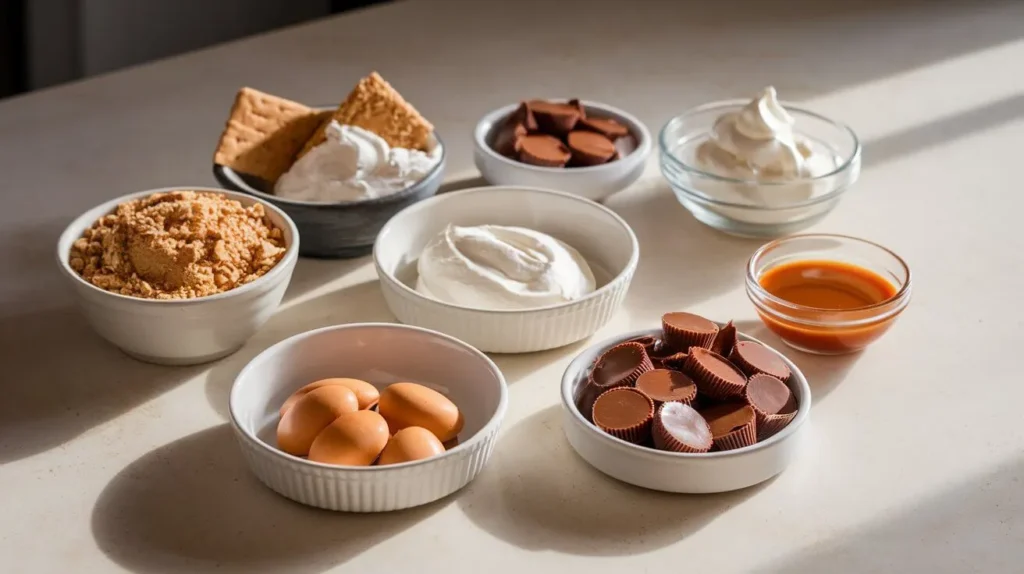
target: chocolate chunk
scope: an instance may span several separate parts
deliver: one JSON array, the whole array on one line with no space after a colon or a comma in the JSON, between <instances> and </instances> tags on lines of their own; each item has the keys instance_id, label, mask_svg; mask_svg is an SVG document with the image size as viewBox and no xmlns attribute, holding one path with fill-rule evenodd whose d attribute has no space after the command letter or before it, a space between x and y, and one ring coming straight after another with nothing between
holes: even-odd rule
<instances>
[{"instance_id":1,"label":"chocolate chunk","mask_svg":"<svg viewBox=\"0 0 1024 574\"><path fill-rule=\"evenodd\" d=\"M587 119L586 109L579 98L569 99L568 105L572 106L579 112L580 116L580 121Z\"/></svg>"},{"instance_id":2,"label":"chocolate chunk","mask_svg":"<svg viewBox=\"0 0 1024 574\"><path fill-rule=\"evenodd\" d=\"M688 404L697 396L697 387L693 380L682 372L666 369L654 369L644 373L636 380L636 388L652 399L656 405L665 402L680 402Z\"/></svg>"},{"instance_id":3,"label":"chocolate chunk","mask_svg":"<svg viewBox=\"0 0 1024 574\"><path fill-rule=\"evenodd\" d=\"M625 136L630 135L629 128L613 119L607 118L583 117L577 125L575 129L581 129L599 133L612 141Z\"/></svg>"},{"instance_id":4,"label":"chocolate chunk","mask_svg":"<svg viewBox=\"0 0 1024 574\"><path fill-rule=\"evenodd\" d=\"M506 121L506 125L521 125L529 132L536 132L539 128L536 120L529 103L524 101L520 103L520 106L510 115Z\"/></svg>"},{"instance_id":5,"label":"chocolate chunk","mask_svg":"<svg viewBox=\"0 0 1024 574\"><path fill-rule=\"evenodd\" d=\"M567 104L548 102L541 100L533 100L527 103L535 118L540 131L547 134L562 137L571 132L582 115L574 106Z\"/></svg>"},{"instance_id":6,"label":"chocolate chunk","mask_svg":"<svg viewBox=\"0 0 1024 574\"><path fill-rule=\"evenodd\" d=\"M552 136L540 134L523 136L519 141L519 152L518 157L521 162L532 165L546 167L564 167L571 157L569 149L559 140Z\"/></svg>"},{"instance_id":7,"label":"chocolate chunk","mask_svg":"<svg viewBox=\"0 0 1024 574\"><path fill-rule=\"evenodd\" d=\"M737 331L732 321L729 321L716 335L711 345L711 350L724 357L728 357L738 341L737 336Z\"/></svg>"},{"instance_id":8,"label":"chocolate chunk","mask_svg":"<svg viewBox=\"0 0 1024 574\"><path fill-rule=\"evenodd\" d=\"M499 154L512 159L518 159L518 156L521 140L528 132L524 124L520 123L514 124L507 124L500 129L495 139L493 147Z\"/></svg>"},{"instance_id":9,"label":"chocolate chunk","mask_svg":"<svg viewBox=\"0 0 1024 574\"><path fill-rule=\"evenodd\" d=\"M613 143L607 138L595 132L583 131L573 131L568 134L567 140L572 156L573 163L582 166L600 165L609 161L614 157L616 151Z\"/></svg>"},{"instance_id":10,"label":"chocolate chunk","mask_svg":"<svg viewBox=\"0 0 1024 574\"><path fill-rule=\"evenodd\" d=\"M764 373L785 381L790 377L791 371L783 359L773 351L757 343L750 341L745 341L736 344L728 358L733 362L749 376L759 373Z\"/></svg>"}]
</instances>

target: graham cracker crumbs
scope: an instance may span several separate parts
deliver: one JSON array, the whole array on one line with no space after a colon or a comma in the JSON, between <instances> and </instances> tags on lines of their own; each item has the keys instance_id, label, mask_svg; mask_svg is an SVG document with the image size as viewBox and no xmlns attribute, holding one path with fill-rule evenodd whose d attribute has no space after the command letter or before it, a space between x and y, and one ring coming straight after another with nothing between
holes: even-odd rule
<instances>
[{"instance_id":1,"label":"graham cracker crumbs","mask_svg":"<svg viewBox=\"0 0 1024 574\"><path fill-rule=\"evenodd\" d=\"M353 125L376 133L392 147L429 151L433 126L386 81L377 72L373 72L361 80L333 114L333 119L343 125ZM325 140L325 129L328 122L324 122L298 153L299 158Z\"/></svg>"},{"instance_id":2,"label":"graham cracker crumbs","mask_svg":"<svg viewBox=\"0 0 1024 574\"><path fill-rule=\"evenodd\" d=\"M114 212L99 219L72 246L69 262L71 267L87 281L102 289L123 295L152 299L189 299L222 293L248 283L267 273L283 258L286 248L282 231L270 222L261 204L245 207L239 202L214 193L187 191L176 191L155 194L121 204Z\"/></svg>"}]
</instances>

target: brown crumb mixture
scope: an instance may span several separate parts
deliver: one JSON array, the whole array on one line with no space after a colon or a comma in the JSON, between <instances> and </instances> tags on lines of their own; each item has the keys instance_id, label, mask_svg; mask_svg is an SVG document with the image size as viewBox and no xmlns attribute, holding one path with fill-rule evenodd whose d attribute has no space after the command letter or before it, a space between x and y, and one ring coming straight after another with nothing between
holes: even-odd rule
<instances>
[{"instance_id":1,"label":"brown crumb mixture","mask_svg":"<svg viewBox=\"0 0 1024 574\"><path fill-rule=\"evenodd\" d=\"M213 193L189 191L176 191L156 194L120 204L114 213L100 218L72 246L69 263L85 280L102 289L128 296L155 299L186 299L207 296L231 290L254 280L268 272L284 257L285 245L282 231L270 222L260 204L244 207L238 201Z\"/></svg>"}]
</instances>

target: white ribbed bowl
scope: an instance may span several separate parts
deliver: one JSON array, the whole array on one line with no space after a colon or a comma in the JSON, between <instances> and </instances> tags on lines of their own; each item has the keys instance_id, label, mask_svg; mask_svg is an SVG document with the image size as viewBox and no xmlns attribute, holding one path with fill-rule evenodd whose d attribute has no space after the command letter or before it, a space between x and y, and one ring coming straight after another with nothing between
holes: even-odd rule
<instances>
[{"instance_id":1,"label":"white ribbed bowl","mask_svg":"<svg viewBox=\"0 0 1024 574\"><path fill-rule=\"evenodd\" d=\"M723 492L745 488L765 481L782 472L797 455L811 410L811 392L806 378L796 365L781 353L765 345L778 354L791 370L792 374L787 383L799 402L797 415L783 430L765 440L750 446L728 451L693 454L662 451L636 445L606 434L583 416L577 407L577 398L595 361L604 351L621 342L643 336L661 336L662 329L650 329L624 334L589 347L573 360L564 373L561 386L563 413L563 429L569 443L580 456L599 471L621 481L645 488L667 492L699 494ZM739 332L739 340L763 343Z\"/></svg>"},{"instance_id":2,"label":"white ribbed bowl","mask_svg":"<svg viewBox=\"0 0 1024 574\"><path fill-rule=\"evenodd\" d=\"M501 186L470 189L436 196L413 205L398 213L384 226L375 243L374 258L384 297L390 309L401 322L437 330L461 339L486 352L505 353L526 353L559 347L587 338L610 320L620 307L628 289L639 259L639 247L636 237L626 222L606 207L572 194L517 186ZM424 247L449 223L462 226L490 224L525 227L551 235L577 249L594 269L599 287L594 293L573 302L520 311L475 309L438 301L415 291L417 260Z\"/></svg>"},{"instance_id":3,"label":"white ribbed bowl","mask_svg":"<svg viewBox=\"0 0 1024 574\"><path fill-rule=\"evenodd\" d=\"M507 385L498 367L481 352L449 336L429 330L394 324L369 323L332 326L303 333L277 343L257 356L239 373L232 387L229 402L231 421L245 458L253 473L272 490L303 504L337 511L376 512L396 510L429 503L459 490L475 478L487 462L507 406ZM459 407L465 422L457 445L439 456L420 461L377 467L352 467L317 463L282 452L274 446L279 408L288 396L307 383L329 377L348 377L366 380L381 389L394 382L409 381L427 385L448 396Z\"/></svg>"}]
</instances>

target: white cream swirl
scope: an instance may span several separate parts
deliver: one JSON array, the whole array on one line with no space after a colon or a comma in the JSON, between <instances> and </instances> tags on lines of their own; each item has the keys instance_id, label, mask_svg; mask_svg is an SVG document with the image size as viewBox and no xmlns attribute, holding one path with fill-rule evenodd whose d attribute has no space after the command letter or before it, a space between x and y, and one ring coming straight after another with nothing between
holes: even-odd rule
<instances>
[{"instance_id":1,"label":"white cream swirl","mask_svg":"<svg viewBox=\"0 0 1024 574\"><path fill-rule=\"evenodd\" d=\"M356 126L342 125L333 120L326 128L326 140L300 158L276 183L275 194L283 198L322 202L355 201L374 198L396 193L423 179L441 159L440 145L428 154L418 150L390 147L386 141L375 133Z\"/></svg>"},{"instance_id":2,"label":"white cream swirl","mask_svg":"<svg viewBox=\"0 0 1024 574\"><path fill-rule=\"evenodd\" d=\"M418 261L417 291L438 300L466 307L494 310L523 310L576 300L596 290L596 282L591 268L576 249L546 234L520 227L489 225L463 227L449 225L425 247Z\"/></svg>"},{"instance_id":3,"label":"white cream swirl","mask_svg":"<svg viewBox=\"0 0 1024 574\"><path fill-rule=\"evenodd\" d=\"M724 114L715 121L709 139L698 147L696 160L702 169L719 176L763 182L786 182L820 176L832 171L837 166L832 155L815 148L805 139L794 132L795 120L778 101L774 87L767 87L741 110Z\"/></svg>"}]
</instances>

